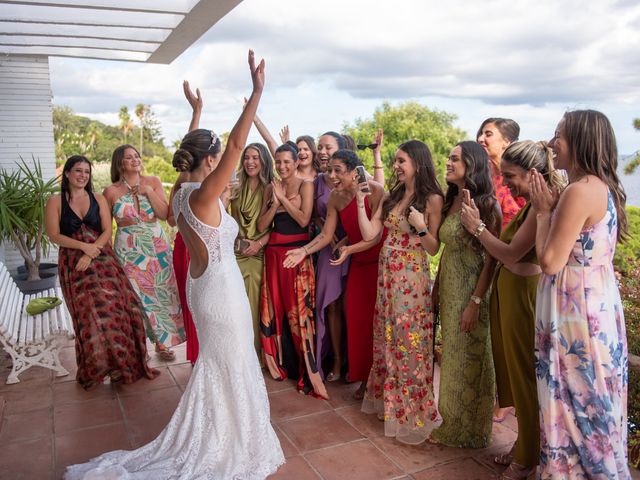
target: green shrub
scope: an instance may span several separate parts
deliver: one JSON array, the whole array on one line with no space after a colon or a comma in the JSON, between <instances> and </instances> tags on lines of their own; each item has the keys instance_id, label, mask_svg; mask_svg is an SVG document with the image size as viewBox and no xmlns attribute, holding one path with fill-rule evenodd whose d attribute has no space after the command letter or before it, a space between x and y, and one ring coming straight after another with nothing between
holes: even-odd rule
<instances>
[{"instance_id":1,"label":"green shrub","mask_svg":"<svg viewBox=\"0 0 640 480\"><path fill-rule=\"evenodd\" d=\"M629 237L625 243L619 243L616 248L616 253L614 259L614 265L619 272L627 273L634 262L640 260L640 207L629 206L626 208L627 216Z\"/></svg>"},{"instance_id":2,"label":"green shrub","mask_svg":"<svg viewBox=\"0 0 640 480\"><path fill-rule=\"evenodd\" d=\"M144 159L144 174L147 175L158 176L163 183L164 184L174 184L178 176L178 173L170 162L159 156L156 156Z\"/></svg>"},{"instance_id":3,"label":"green shrub","mask_svg":"<svg viewBox=\"0 0 640 480\"><path fill-rule=\"evenodd\" d=\"M102 162L97 162L92 164L92 180L93 188L95 192L102 193L105 188L111 185L110 170L110 163Z\"/></svg>"}]
</instances>

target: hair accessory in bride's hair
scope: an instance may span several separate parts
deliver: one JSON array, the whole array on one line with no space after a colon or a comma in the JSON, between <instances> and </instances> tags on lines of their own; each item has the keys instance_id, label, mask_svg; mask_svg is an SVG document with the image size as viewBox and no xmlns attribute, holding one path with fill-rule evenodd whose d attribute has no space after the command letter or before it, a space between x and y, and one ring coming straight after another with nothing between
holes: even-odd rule
<instances>
[{"instance_id":1,"label":"hair accessory in bride's hair","mask_svg":"<svg viewBox=\"0 0 640 480\"><path fill-rule=\"evenodd\" d=\"M210 131L211 139L211 144L207 150L209 151L212 150L218 141L218 138L216 134L212 131Z\"/></svg>"}]
</instances>

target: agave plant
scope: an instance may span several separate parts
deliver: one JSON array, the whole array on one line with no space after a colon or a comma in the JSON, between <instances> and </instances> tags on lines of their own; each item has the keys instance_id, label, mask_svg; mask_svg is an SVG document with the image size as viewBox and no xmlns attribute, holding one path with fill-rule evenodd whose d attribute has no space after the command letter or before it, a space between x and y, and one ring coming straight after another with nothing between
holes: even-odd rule
<instances>
[{"instance_id":1,"label":"agave plant","mask_svg":"<svg viewBox=\"0 0 640 480\"><path fill-rule=\"evenodd\" d=\"M42 175L42 169L39 161L32 157L33 165L29 165L20 157L17 171L10 172L4 169L0 169L0 241L11 241L17 248L24 260L28 273L28 280L40 280L39 267L42 255L48 253L49 243L45 233L45 205L49 198L58 191L57 177L44 182Z\"/></svg>"}]
</instances>

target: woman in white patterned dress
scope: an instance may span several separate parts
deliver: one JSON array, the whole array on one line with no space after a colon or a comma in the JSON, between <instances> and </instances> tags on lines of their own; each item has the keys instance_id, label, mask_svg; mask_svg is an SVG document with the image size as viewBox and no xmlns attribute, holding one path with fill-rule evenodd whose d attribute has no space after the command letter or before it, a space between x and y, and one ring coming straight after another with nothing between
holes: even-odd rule
<instances>
[{"instance_id":1,"label":"woman in white patterned dress","mask_svg":"<svg viewBox=\"0 0 640 480\"><path fill-rule=\"evenodd\" d=\"M242 152L262 92L264 81L264 60L256 67L252 50L249 54L253 85L253 92L242 114L231 132L226 149L217 167L213 168L220 155L220 141L212 131L199 129L186 135L172 162L178 171L189 171L192 183L181 186L173 201L175 218L191 257L190 269L187 280L187 296L200 341L200 352L184 394L168 426L154 441L134 451L118 451L107 453L87 463L69 467L65 475L66 480L112 479L125 480L154 479L179 480L253 480L264 479L285 462L278 439L270 423L268 398L259 364L253 346L252 317L241 274L235 259L233 243L238 231L238 225L225 211L219 198L225 188Z\"/></svg>"}]
</instances>

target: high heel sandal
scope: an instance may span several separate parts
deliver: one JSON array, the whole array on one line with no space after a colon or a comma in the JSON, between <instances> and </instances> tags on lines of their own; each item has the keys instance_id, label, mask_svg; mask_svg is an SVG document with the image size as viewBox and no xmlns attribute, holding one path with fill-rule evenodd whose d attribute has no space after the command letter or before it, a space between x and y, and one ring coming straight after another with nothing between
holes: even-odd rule
<instances>
[{"instance_id":1,"label":"high heel sandal","mask_svg":"<svg viewBox=\"0 0 640 480\"><path fill-rule=\"evenodd\" d=\"M514 462L512 462L507 468L498 478L500 480L525 480L535 471L536 467L526 467L518 464Z\"/></svg>"},{"instance_id":2,"label":"high heel sandal","mask_svg":"<svg viewBox=\"0 0 640 480\"><path fill-rule=\"evenodd\" d=\"M159 358L164 361L171 361L175 360L176 356L174 352L172 350L166 349L159 349L161 350L156 350L156 353Z\"/></svg>"},{"instance_id":3,"label":"high heel sandal","mask_svg":"<svg viewBox=\"0 0 640 480\"><path fill-rule=\"evenodd\" d=\"M338 372L338 374L333 373L335 372L329 372L331 373L327 374L326 379L327 382L334 382L340 380L341 376Z\"/></svg>"},{"instance_id":4,"label":"high heel sandal","mask_svg":"<svg viewBox=\"0 0 640 480\"><path fill-rule=\"evenodd\" d=\"M501 465L508 466L512 464L513 462L513 456L515 449L515 443L510 450L509 452L499 454L494 457L494 463Z\"/></svg>"},{"instance_id":5,"label":"high heel sandal","mask_svg":"<svg viewBox=\"0 0 640 480\"><path fill-rule=\"evenodd\" d=\"M507 407L498 409L503 411L501 414L497 415L494 414L492 418L493 422L500 423L502 423L508 416L513 410L513 407Z\"/></svg>"}]
</instances>

